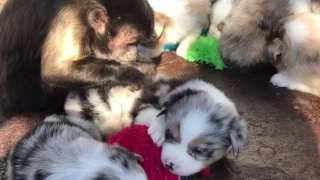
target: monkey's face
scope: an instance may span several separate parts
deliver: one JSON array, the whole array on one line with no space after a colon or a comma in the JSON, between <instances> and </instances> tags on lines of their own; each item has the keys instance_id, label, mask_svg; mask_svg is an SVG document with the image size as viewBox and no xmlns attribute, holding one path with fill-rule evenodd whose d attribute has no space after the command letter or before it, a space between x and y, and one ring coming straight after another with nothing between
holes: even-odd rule
<instances>
[{"instance_id":1,"label":"monkey's face","mask_svg":"<svg viewBox=\"0 0 320 180\"><path fill-rule=\"evenodd\" d=\"M100 43L94 43L101 45L95 47L94 50L95 55L101 58L127 62L128 61L132 61L136 59L138 53L137 48L138 43L146 39L149 39L153 32L154 24L154 16L153 11L150 6L146 0L129 0L131 1L124 0L110 1L102 1L102 3L106 8L108 21L105 30L105 36L108 38L97 38L98 41L105 41Z\"/></svg>"},{"instance_id":2,"label":"monkey's face","mask_svg":"<svg viewBox=\"0 0 320 180\"><path fill-rule=\"evenodd\" d=\"M137 46L138 42L142 39L138 31L133 27L129 25L124 25L118 29L116 34L109 42L108 46L109 52L107 53L108 59L113 59L126 62L127 61L131 61L135 60L138 53L137 50Z\"/></svg>"}]
</instances>

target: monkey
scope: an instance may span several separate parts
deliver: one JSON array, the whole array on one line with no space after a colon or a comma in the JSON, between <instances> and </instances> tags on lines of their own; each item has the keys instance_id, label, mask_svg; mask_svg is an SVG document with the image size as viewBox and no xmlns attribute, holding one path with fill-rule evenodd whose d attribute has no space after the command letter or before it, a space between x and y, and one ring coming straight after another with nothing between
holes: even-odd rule
<instances>
[{"instance_id":1,"label":"monkey","mask_svg":"<svg viewBox=\"0 0 320 180\"><path fill-rule=\"evenodd\" d=\"M142 71L134 67L137 54L137 44L152 36L154 16L152 8L146 0L40 0L7 0L0 13L0 114L7 119L13 116L28 113L47 112L54 113L63 112L63 104L67 93L71 90L98 87L104 84L140 87L147 79Z\"/></svg>"}]
</instances>

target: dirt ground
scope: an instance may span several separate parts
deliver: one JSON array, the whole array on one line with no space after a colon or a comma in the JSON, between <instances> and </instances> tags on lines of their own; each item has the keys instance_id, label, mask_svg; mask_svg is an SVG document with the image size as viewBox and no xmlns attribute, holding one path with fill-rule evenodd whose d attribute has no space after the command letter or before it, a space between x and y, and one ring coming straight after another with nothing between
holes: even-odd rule
<instances>
[{"instance_id":1,"label":"dirt ground","mask_svg":"<svg viewBox=\"0 0 320 180\"><path fill-rule=\"evenodd\" d=\"M270 77L276 72L272 67L261 67L250 70L244 69L229 68L222 71L217 71L211 67L199 65L194 63L190 64L179 58L172 53L167 53L163 55L159 71L173 76L182 78L191 77L198 77L212 83L226 93L236 104L241 114L247 121L249 129L249 139L243 151L238 159L233 158L231 155L213 165L211 176L209 178L191 177L185 179L244 180L313 180L320 179L320 98L310 95L288 90L281 88L275 88L269 82ZM19 117L0 125L0 155L4 155L17 140L37 122L34 117L30 122L30 117ZM0 163L0 173L4 171L3 163L4 159Z\"/></svg>"}]
</instances>

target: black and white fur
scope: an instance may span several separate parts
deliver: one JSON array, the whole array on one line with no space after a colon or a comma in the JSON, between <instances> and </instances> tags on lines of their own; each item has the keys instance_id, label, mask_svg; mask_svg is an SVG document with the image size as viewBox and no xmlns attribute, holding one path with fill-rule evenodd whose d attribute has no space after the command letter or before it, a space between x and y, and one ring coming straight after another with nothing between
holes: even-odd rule
<instances>
[{"instance_id":1,"label":"black and white fur","mask_svg":"<svg viewBox=\"0 0 320 180\"><path fill-rule=\"evenodd\" d=\"M119 124L116 129L119 130L133 123L150 126L148 131L151 137L156 144L163 147L162 158L164 165L177 175L184 176L190 175L195 173L225 156L231 146L236 157L239 154L247 137L247 131L245 123L240 117L233 103L219 90L210 84L198 79L194 79L185 81L173 79L161 75L157 75L150 84L146 85L142 90L132 92L129 87L116 87L109 89L92 89L83 93L72 93L67 100L66 105L66 110L69 115L84 116L87 114L94 116L95 122L103 133L109 132L108 129L114 129L113 124ZM197 150L202 151L196 154Z\"/></svg>"},{"instance_id":2,"label":"black and white fur","mask_svg":"<svg viewBox=\"0 0 320 180\"><path fill-rule=\"evenodd\" d=\"M99 141L101 139L101 135L95 125L89 121L75 117L69 117L53 115L48 117L30 133L19 142L12 150L9 158L8 169L8 174L9 180L35 180L39 179L44 180L100 180L104 179L123 180L146 180L147 178L145 173L138 162L143 160L141 156L136 154L131 153L125 149L118 146L111 146Z\"/></svg>"},{"instance_id":3,"label":"black and white fur","mask_svg":"<svg viewBox=\"0 0 320 180\"><path fill-rule=\"evenodd\" d=\"M243 147L247 137L247 128L244 120L239 115L233 102L226 97L225 94L210 84L198 79L192 79L172 89L166 88L162 88L159 98L159 103L162 110L157 109L153 107L146 108L140 111L136 119L136 124L144 124L150 126L148 132L155 143L163 148L161 158L163 164L172 172L180 176L188 176L198 172L208 166L225 156L231 147L232 148L234 156L238 156Z\"/></svg>"},{"instance_id":4,"label":"black and white fur","mask_svg":"<svg viewBox=\"0 0 320 180\"><path fill-rule=\"evenodd\" d=\"M70 92L65 103L65 110L68 115L83 118L92 119L97 126L105 138L118 132L124 128L130 126L134 122L134 118L141 109L148 107L153 107L160 109L158 102L159 96L160 96L159 91L163 89L172 88L181 84L181 81L173 79L167 79L162 75L158 75L150 82L140 89L136 90L129 86L110 86L106 85L98 88L93 88L86 90Z\"/></svg>"}]
</instances>

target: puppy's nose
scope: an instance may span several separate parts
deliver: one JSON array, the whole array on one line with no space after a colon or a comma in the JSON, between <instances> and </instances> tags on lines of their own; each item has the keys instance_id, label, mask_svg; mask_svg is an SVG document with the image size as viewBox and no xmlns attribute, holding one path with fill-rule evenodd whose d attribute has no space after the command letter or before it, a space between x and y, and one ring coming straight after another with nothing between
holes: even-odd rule
<instances>
[{"instance_id":1,"label":"puppy's nose","mask_svg":"<svg viewBox=\"0 0 320 180\"><path fill-rule=\"evenodd\" d=\"M172 170L173 170L173 167L174 165L171 161L170 163L165 165L167 169Z\"/></svg>"}]
</instances>

